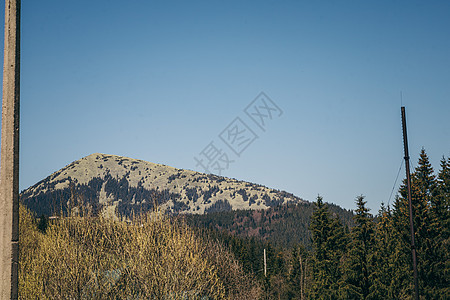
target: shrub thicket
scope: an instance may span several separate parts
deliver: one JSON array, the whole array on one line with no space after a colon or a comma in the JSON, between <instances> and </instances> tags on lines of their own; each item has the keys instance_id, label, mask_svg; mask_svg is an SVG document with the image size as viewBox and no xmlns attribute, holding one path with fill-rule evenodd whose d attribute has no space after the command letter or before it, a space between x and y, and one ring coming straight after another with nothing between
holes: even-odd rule
<instances>
[{"instance_id":1,"label":"shrub thicket","mask_svg":"<svg viewBox=\"0 0 450 300\"><path fill-rule=\"evenodd\" d=\"M243 271L232 255L220 245L200 238L186 225L158 214L148 214L136 217L131 225L98 217L78 216L63 218L51 221L45 233L39 230L36 222L29 211L20 207L20 299L27 299L238 299L257 299L260 289Z\"/></svg>"}]
</instances>

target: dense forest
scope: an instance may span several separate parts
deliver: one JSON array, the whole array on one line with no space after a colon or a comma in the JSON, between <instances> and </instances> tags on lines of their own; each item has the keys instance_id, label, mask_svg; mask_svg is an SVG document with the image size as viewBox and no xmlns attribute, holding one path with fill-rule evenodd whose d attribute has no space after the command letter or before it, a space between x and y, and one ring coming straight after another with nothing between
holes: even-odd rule
<instances>
[{"instance_id":1,"label":"dense forest","mask_svg":"<svg viewBox=\"0 0 450 300\"><path fill-rule=\"evenodd\" d=\"M304 245L307 249L311 250L312 242L309 227L311 216L314 210L314 204L309 202L301 203L289 203L273 207L263 210L250 210L222 211L209 213L201 215L182 215L187 223L195 227L204 228L208 228L212 230L225 231L235 236L242 237L254 237L269 242L275 246L285 248L290 248L298 244ZM342 208L333 204L328 204L329 210L333 216L338 216L345 225L349 227L353 226L353 212Z\"/></svg>"},{"instance_id":2,"label":"dense forest","mask_svg":"<svg viewBox=\"0 0 450 300\"><path fill-rule=\"evenodd\" d=\"M227 245L241 263L246 271L255 275L263 284L265 299L411 299L414 293L407 191L404 181L392 206L382 205L374 217L365 205L364 196L358 196L355 201L356 206L352 224L334 212L333 206L324 203L322 197L318 196L309 220L310 247L303 240L294 245L285 241L289 239L289 229L284 237L282 231L288 226L278 228L260 225L276 222L276 209L272 212L248 211L216 215L203 216L194 222L210 225L203 233ZM411 175L412 181L412 200L418 268L420 299L450 299L450 234L449 214L450 188L450 159L442 158L439 171L436 175L424 150L422 149L417 167ZM278 209L283 210L286 215L298 213L297 206L286 206ZM263 254L265 248L267 257L267 277L263 272ZM305 230L303 224L288 223L299 231ZM263 239L250 233L256 230L260 232ZM274 236L268 236L266 230L273 230ZM217 222L212 227L214 218Z\"/></svg>"}]
</instances>

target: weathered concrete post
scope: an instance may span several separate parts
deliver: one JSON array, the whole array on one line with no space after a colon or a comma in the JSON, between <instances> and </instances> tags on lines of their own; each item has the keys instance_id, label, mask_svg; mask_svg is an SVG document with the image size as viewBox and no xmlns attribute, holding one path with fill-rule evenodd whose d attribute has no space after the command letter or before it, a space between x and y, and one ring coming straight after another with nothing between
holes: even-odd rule
<instances>
[{"instance_id":1,"label":"weathered concrete post","mask_svg":"<svg viewBox=\"0 0 450 300\"><path fill-rule=\"evenodd\" d=\"M1 148L0 188L0 299L18 299L18 279L19 203L19 127L20 81L20 0L5 0L5 28L4 51L3 90L2 113Z\"/></svg>"}]
</instances>

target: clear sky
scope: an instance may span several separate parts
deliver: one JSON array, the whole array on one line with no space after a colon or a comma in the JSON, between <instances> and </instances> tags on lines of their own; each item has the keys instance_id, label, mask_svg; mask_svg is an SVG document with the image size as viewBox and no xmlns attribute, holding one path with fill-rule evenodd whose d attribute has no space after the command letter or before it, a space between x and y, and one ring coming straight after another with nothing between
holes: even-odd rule
<instances>
[{"instance_id":1,"label":"clear sky","mask_svg":"<svg viewBox=\"0 0 450 300\"><path fill-rule=\"evenodd\" d=\"M287 191L312 202L319 193L326 200L353 210L356 195L364 194L372 211L376 213L381 202L388 202L403 156L400 111L402 103L406 108L412 165L416 165L420 149L424 146L436 170L442 156L450 157L450 1L108 1L40 1L22 0L20 190L25 189L73 161L95 152L120 155L197 171L204 171L194 158L206 153L210 142L232 161L220 174ZM272 110L272 119L265 117L264 131L243 111L263 91L272 101L266 100L268 107L278 105L279 111ZM239 157L227 146L233 129L253 134L256 139L234 136L241 148ZM259 105L261 114L269 112ZM404 176L403 168L399 182Z\"/></svg>"}]
</instances>

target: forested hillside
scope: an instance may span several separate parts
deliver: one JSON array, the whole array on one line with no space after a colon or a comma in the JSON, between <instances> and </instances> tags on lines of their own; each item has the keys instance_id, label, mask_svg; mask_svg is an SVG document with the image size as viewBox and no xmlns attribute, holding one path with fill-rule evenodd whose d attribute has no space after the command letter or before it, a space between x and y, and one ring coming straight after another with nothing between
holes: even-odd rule
<instances>
[{"instance_id":1,"label":"forested hillside","mask_svg":"<svg viewBox=\"0 0 450 300\"><path fill-rule=\"evenodd\" d=\"M409 225L408 202L406 195L406 186L404 182L392 207L382 205L375 218L368 210L363 196L356 197L353 226L349 228L348 221L336 214L332 206L324 203L320 195L314 204L313 212L309 219L309 227L312 243L310 251L301 243L283 248L285 237L279 239L265 235L266 231L258 225L276 222L275 211L266 211L263 218L261 212L244 212L232 214L224 218L203 216L197 222L212 225L215 219L217 224L208 228L222 228L222 230L206 230L205 234L211 236L227 245L241 262L247 272L254 273L263 285L266 299L413 299L414 291ZM439 171L435 173L424 150L422 150L417 167L412 174L412 199L418 267L420 299L450 299L450 209L450 159L442 158ZM265 248L267 255L267 278L263 273L263 254ZM296 210L295 206L286 206L280 209L288 215ZM273 231L273 235L283 234L281 229ZM266 240L261 240L255 232L259 231ZM244 229L244 224L250 225L250 229ZM233 225L234 219L238 224Z\"/></svg>"},{"instance_id":2,"label":"forested hillside","mask_svg":"<svg viewBox=\"0 0 450 300\"><path fill-rule=\"evenodd\" d=\"M277 206L264 210L242 210L210 213L202 215L188 215L184 216L188 223L194 226L220 230L225 230L233 235L241 237L253 237L270 242L274 245L287 249L300 243L310 250L311 244L311 235L309 229L310 220L314 209L314 204L309 202L298 204L293 203ZM329 208L333 215L338 216L347 227L353 226L353 212L332 204L328 204Z\"/></svg>"}]
</instances>

